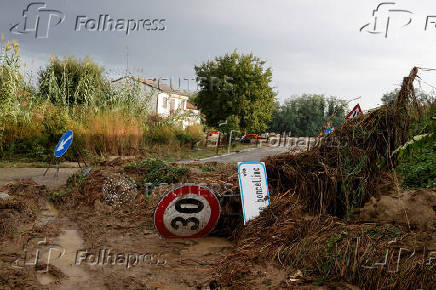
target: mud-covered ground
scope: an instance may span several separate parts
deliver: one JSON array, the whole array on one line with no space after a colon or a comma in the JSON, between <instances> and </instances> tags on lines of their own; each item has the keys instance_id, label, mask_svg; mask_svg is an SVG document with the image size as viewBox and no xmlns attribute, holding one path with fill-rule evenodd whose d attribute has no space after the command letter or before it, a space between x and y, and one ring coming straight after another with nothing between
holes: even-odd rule
<instances>
[{"instance_id":1,"label":"mud-covered ground","mask_svg":"<svg viewBox=\"0 0 436 290\"><path fill-rule=\"evenodd\" d=\"M163 239L153 226L153 215L157 202L173 185L157 187L151 193L139 185L147 172L144 168L127 166L121 162L114 162L95 168L85 178L80 173L69 179L67 185L51 191L31 180L20 180L4 185L0 190L10 196L0 200L0 289L214 289L225 285L217 277L217 270L235 250L234 238L241 229L241 211L236 166L212 163L206 164L190 164L188 170L179 178L178 183L203 183L210 187L220 198L222 209L222 217L214 232L208 237L196 239ZM423 241L418 241L429 249L436 248L436 191L430 190L407 191L395 195L390 188L379 189L386 192L373 198L354 215L355 222L368 223L390 223L420 231ZM345 281L328 283L323 286L317 286L297 269L291 269L263 258L250 260L228 276L241 275L240 283L232 288L269 289L285 288L296 289L359 289ZM109 205L105 200L103 187L107 180L116 178L135 183L134 198L122 201L116 205ZM241 253L240 243L237 250Z\"/></svg>"},{"instance_id":2,"label":"mud-covered ground","mask_svg":"<svg viewBox=\"0 0 436 290\"><path fill-rule=\"evenodd\" d=\"M143 172L139 169L127 169L117 163L103 168L95 168L85 179L77 175L65 186L51 191L31 180L18 180L4 185L0 190L10 196L0 202L1 229L0 242L0 289L202 289L207 289L217 287L213 277L215 267L232 249L233 244L230 238L231 230L224 230L230 226L220 221L217 227L223 229L207 237L196 239L163 239L154 228L153 221L154 209L161 196L173 186L156 188L151 195L146 195L143 189L138 189L138 196L134 201L116 206L110 206L101 200L102 183L109 178L117 178L122 174L139 179ZM236 176L228 171L234 167L212 163L205 165L192 165L180 182L205 183L219 194L228 194L237 187ZM233 214L240 215L239 197L235 199L237 206Z\"/></svg>"}]
</instances>

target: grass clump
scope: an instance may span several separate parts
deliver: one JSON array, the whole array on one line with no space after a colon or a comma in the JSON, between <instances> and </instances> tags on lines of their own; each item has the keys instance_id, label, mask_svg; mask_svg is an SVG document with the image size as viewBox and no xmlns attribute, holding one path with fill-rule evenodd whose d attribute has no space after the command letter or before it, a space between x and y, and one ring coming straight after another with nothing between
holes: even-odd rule
<instances>
[{"instance_id":1,"label":"grass clump","mask_svg":"<svg viewBox=\"0 0 436 290\"><path fill-rule=\"evenodd\" d=\"M184 166L175 166L171 165L167 162L158 158L149 158L138 162L134 162L130 163L125 166L126 168L141 169L145 169L145 175L143 184L140 184L139 187L143 187L147 188L147 192L148 194L157 186L161 184L170 184L179 182L188 171L188 167Z\"/></svg>"},{"instance_id":2,"label":"grass clump","mask_svg":"<svg viewBox=\"0 0 436 290\"><path fill-rule=\"evenodd\" d=\"M398 152L398 163L397 171L401 177L401 185L406 188L436 188L436 121L431 118L436 116L436 101L435 101L428 106L424 116L413 124L414 131L417 135L404 145L400 147L395 151Z\"/></svg>"},{"instance_id":3,"label":"grass clump","mask_svg":"<svg viewBox=\"0 0 436 290\"><path fill-rule=\"evenodd\" d=\"M432 188L436 187L436 138L433 134L432 136L427 136L415 142L406 149L407 150L401 153L399 165L397 169L402 178L401 183L402 186L408 188Z\"/></svg>"},{"instance_id":4,"label":"grass clump","mask_svg":"<svg viewBox=\"0 0 436 290\"><path fill-rule=\"evenodd\" d=\"M157 185L161 183L176 183L185 175L188 170L187 166L172 166L168 163L160 159L156 158L153 158L144 160L144 164L147 170L147 174L144 180L147 183L152 183L153 185Z\"/></svg>"}]
</instances>

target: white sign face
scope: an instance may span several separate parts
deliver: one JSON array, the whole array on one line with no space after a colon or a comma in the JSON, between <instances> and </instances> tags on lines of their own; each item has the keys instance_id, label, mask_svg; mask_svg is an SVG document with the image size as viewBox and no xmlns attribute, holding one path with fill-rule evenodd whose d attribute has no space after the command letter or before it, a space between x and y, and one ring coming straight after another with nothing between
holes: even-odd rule
<instances>
[{"instance_id":1,"label":"white sign face","mask_svg":"<svg viewBox=\"0 0 436 290\"><path fill-rule=\"evenodd\" d=\"M238 162L238 172L240 187L244 219L244 225L250 220L260 215L261 211L270 204L265 163L263 162Z\"/></svg>"},{"instance_id":2,"label":"white sign face","mask_svg":"<svg viewBox=\"0 0 436 290\"><path fill-rule=\"evenodd\" d=\"M207 200L203 196L196 194L187 194L179 197L170 202L164 213L163 221L167 229L173 234L177 236L184 237L193 235L204 229L210 219L211 213L211 209ZM180 208L185 211L180 212Z\"/></svg>"}]
</instances>

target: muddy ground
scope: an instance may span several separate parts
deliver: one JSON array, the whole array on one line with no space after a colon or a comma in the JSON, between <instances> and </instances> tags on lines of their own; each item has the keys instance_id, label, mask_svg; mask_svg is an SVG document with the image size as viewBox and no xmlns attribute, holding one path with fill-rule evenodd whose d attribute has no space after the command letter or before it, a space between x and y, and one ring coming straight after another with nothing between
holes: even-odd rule
<instances>
[{"instance_id":1,"label":"muddy ground","mask_svg":"<svg viewBox=\"0 0 436 290\"><path fill-rule=\"evenodd\" d=\"M157 188L150 195L145 188L136 187L134 199L114 206L104 202L102 186L107 178L129 178L138 181L146 174L142 168L128 168L122 161L115 161L98 168L94 168L85 178L80 173L69 179L67 185L51 191L31 180L20 180L9 183L0 188L0 192L8 193L9 197L0 201L0 289L208 289L232 287L217 280L217 270L226 258L234 252L235 234L241 226L241 218L238 183L235 165L221 164L189 164L189 170L178 182L205 183L220 196L228 195L233 197L221 197L223 216L214 233L208 237L197 239L162 239L152 224L154 209L161 196L173 186ZM432 190L409 191L394 195L391 188L381 188L387 192L373 198L353 217L363 223L392 223L427 233L426 247L436 247L435 229L436 213L436 192ZM232 288L267 289L287 288L292 289L359 289L347 282L333 282L320 287L314 285L312 280L303 278L301 272L270 262L266 259L252 259L237 270L242 279ZM40 256L35 264L36 253Z\"/></svg>"},{"instance_id":2,"label":"muddy ground","mask_svg":"<svg viewBox=\"0 0 436 290\"><path fill-rule=\"evenodd\" d=\"M1 225L0 246L0 289L177 289L196 289L213 287L212 274L216 265L232 248L233 244L228 238L213 236L197 239L175 239L167 240L160 237L153 225L153 215L155 204L169 187L156 191L156 195L148 196L149 203L143 200L113 208L94 196L100 194L102 182L107 178L128 171L132 177L140 175L140 170L127 170L120 166L112 165L102 170L94 170L87 179L82 179L80 187L75 181L55 191L50 191L31 180L19 180L6 184L0 190L10 196L0 204ZM197 182L214 183L217 191L220 183L224 183L221 177L228 170L224 165L219 172L214 174L208 171L217 164L211 164L202 170L203 166L191 166L190 176L183 177L185 181L192 178ZM59 199L54 192L60 192L64 195ZM35 261L37 251L40 255L36 266ZM232 186L235 186L235 176L232 176ZM47 265L49 251L50 255L49 267ZM114 259L109 258L112 252ZM84 188L86 192L78 192Z\"/></svg>"}]
</instances>

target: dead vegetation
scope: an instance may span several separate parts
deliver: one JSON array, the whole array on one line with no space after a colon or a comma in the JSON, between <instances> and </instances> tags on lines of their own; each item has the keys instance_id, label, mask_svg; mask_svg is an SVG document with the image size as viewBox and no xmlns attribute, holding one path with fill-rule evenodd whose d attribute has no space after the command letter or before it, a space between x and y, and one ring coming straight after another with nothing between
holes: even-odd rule
<instances>
[{"instance_id":1,"label":"dead vegetation","mask_svg":"<svg viewBox=\"0 0 436 290\"><path fill-rule=\"evenodd\" d=\"M376 194L376 187L380 182L382 173L391 171L395 165L391 155L394 150L407 141L410 123L409 106L413 98L413 81L418 71L414 67L409 77L405 78L397 99L395 103L391 103L368 113L349 120L323 139L321 143L310 151L298 155L286 154L276 157L271 157L266 159L268 178L275 192L283 192L296 193L306 205L307 210L313 213L326 213L338 216L344 216L354 208L361 207L372 196Z\"/></svg>"},{"instance_id":2,"label":"dead vegetation","mask_svg":"<svg viewBox=\"0 0 436 290\"><path fill-rule=\"evenodd\" d=\"M19 180L7 184L0 188L0 192L5 192L10 196L5 199L0 199L0 239L7 238L14 234L17 234L17 229L20 225L22 227L27 224L33 222L36 218L36 213L42 208L43 208L48 198L47 189L43 186L39 185L32 180L26 179Z\"/></svg>"},{"instance_id":3,"label":"dead vegetation","mask_svg":"<svg viewBox=\"0 0 436 290\"><path fill-rule=\"evenodd\" d=\"M154 168L150 166L156 166L156 162L145 162L139 159L134 161L115 160L94 168L84 177L81 171L70 178L64 192L55 200L56 206L66 211L70 211L73 219L77 216L86 221L87 226L82 227L91 235L97 236L102 229L99 225L99 219L104 217L130 229L135 228L141 229L145 228L150 230L154 228L153 217L156 206L160 200L166 193L179 184L188 183L199 184L209 187L217 196L221 204L221 217L212 234L219 236L231 236L236 225L241 223L242 210L240 200L236 166L213 163L200 164L193 163L188 165L166 164ZM150 175L159 176L165 184L149 184ZM172 171L166 172L166 168L173 168ZM107 200L108 196L117 203ZM175 167L184 168L183 170L176 170ZM90 228L96 228L93 232ZM229 171L234 173L229 175ZM125 198L128 194L129 198Z\"/></svg>"},{"instance_id":4,"label":"dead vegetation","mask_svg":"<svg viewBox=\"0 0 436 290\"><path fill-rule=\"evenodd\" d=\"M395 182L394 199L399 197L398 181L392 172L396 165L392 152L408 140L412 112L417 109L413 85L418 69L414 68L404 81L396 101L348 121L322 140L320 144L310 151L299 154L284 154L266 159L268 178L273 193L271 205L257 218L238 230L236 249L223 260L216 275L220 285L241 288L250 288L250 282L253 278L252 264L271 263L288 272L289 276L285 282L289 288L309 283L318 285L345 282L367 289L404 289L413 288L432 289L436 287L435 263L431 257L436 245L433 222L421 228L427 231L413 231L403 204L399 207L404 215L399 220L397 216L388 221L395 223L365 224L358 218L351 222L352 213L377 195L387 176Z\"/></svg>"}]
</instances>

